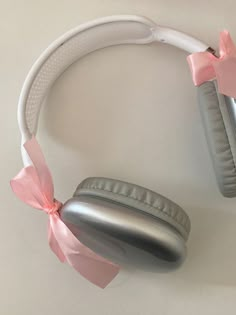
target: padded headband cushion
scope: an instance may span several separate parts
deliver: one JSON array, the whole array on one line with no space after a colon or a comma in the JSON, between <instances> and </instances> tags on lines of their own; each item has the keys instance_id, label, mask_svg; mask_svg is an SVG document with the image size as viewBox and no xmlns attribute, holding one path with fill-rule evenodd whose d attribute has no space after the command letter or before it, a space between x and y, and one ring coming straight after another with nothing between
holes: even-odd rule
<instances>
[{"instance_id":1,"label":"padded headband cushion","mask_svg":"<svg viewBox=\"0 0 236 315\"><path fill-rule=\"evenodd\" d=\"M236 143L235 133L227 106L228 97L222 95L217 92L217 85L215 81L211 81L205 83L198 87L198 96L201 114L208 144L217 180L219 188L222 193L225 197L236 197Z\"/></svg>"},{"instance_id":2,"label":"padded headband cushion","mask_svg":"<svg viewBox=\"0 0 236 315\"><path fill-rule=\"evenodd\" d=\"M162 220L168 223L180 233L185 240L187 240L190 230L190 221L187 215L182 208L168 199L152 191L136 185L112 179L102 178L87 178L79 185L73 197L84 196L90 196L105 199L129 207L137 209Z\"/></svg>"},{"instance_id":3,"label":"padded headband cushion","mask_svg":"<svg viewBox=\"0 0 236 315\"><path fill-rule=\"evenodd\" d=\"M105 18L103 22L98 21L93 23L86 23L69 32L53 43L44 53L35 64L31 71L26 86L26 91L24 91L24 108L27 128L30 133L36 132L39 113L41 105L47 93L55 81L71 64L88 54L99 49L120 44L148 43L153 40L152 29L156 25L152 21L142 18L136 18L131 16L126 20L113 18Z\"/></svg>"}]
</instances>

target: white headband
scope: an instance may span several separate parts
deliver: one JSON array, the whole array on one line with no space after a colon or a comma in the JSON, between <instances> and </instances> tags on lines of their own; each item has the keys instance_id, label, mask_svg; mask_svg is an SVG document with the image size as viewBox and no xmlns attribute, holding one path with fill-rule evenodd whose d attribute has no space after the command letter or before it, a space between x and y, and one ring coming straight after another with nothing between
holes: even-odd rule
<instances>
[{"instance_id":1,"label":"white headband","mask_svg":"<svg viewBox=\"0 0 236 315\"><path fill-rule=\"evenodd\" d=\"M70 31L52 43L42 54L35 63L29 73L26 79L20 96L18 108L18 121L22 138L22 145L31 138L31 136L36 134L38 121L41 105L45 97L55 80L74 62L89 53L105 47L122 44L147 44L157 41L170 44L185 50L190 53L205 51L209 49L209 45L186 34L172 29L159 26L149 19L142 17L130 15L119 15L109 17L101 18L82 25ZM30 161L24 148L22 146L22 157L25 166L29 165Z\"/></svg>"}]
</instances>

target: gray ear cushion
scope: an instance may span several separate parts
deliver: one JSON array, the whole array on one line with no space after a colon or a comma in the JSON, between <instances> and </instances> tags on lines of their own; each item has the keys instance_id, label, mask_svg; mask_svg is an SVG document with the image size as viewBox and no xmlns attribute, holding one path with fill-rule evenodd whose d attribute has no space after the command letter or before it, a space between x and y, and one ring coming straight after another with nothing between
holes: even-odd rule
<instances>
[{"instance_id":1,"label":"gray ear cushion","mask_svg":"<svg viewBox=\"0 0 236 315\"><path fill-rule=\"evenodd\" d=\"M105 199L115 203L118 203L144 212L168 223L180 233L185 240L187 240L190 230L190 221L187 215L182 208L168 199L152 191L136 185L112 179L104 178L87 178L79 185L73 197L82 196L90 196Z\"/></svg>"},{"instance_id":2,"label":"gray ear cushion","mask_svg":"<svg viewBox=\"0 0 236 315\"><path fill-rule=\"evenodd\" d=\"M234 126L230 117L229 106L230 98L220 94L217 91L217 86L215 81L211 81L205 83L198 87L198 96L200 109L208 145L219 188L222 194L226 197L235 197L236 195L236 142Z\"/></svg>"}]
</instances>

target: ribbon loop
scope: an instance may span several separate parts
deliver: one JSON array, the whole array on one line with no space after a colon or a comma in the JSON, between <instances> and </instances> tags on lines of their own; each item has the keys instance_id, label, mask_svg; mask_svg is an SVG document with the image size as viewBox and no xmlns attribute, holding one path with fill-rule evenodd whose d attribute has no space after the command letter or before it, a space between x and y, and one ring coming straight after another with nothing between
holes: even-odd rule
<instances>
[{"instance_id":1,"label":"ribbon loop","mask_svg":"<svg viewBox=\"0 0 236 315\"><path fill-rule=\"evenodd\" d=\"M25 203L35 208L45 211L49 216L48 239L50 247L61 262L66 262L69 264L83 276L90 281L101 288L105 288L119 272L119 266L109 261L98 255L84 245L78 240L61 219L58 212L62 205L62 203L54 199L54 188L51 174L46 164L43 154L39 145L33 136L32 139L26 142L24 146L33 163L33 165L23 168L15 178L11 180L11 186L14 193Z\"/></svg>"},{"instance_id":2,"label":"ribbon loop","mask_svg":"<svg viewBox=\"0 0 236 315\"><path fill-rule=\"evenodd\" d=\"M198 86L207 81L210 81L216 79L218 84L218 89L220 93L231 97L236 98L236 48L228 31L222 31L220 35L219 47L220 57L218 58L209 52L201 52L192 54L188 56L187 60L189 64L195 86Z\"/></svg>"}]
</instances>

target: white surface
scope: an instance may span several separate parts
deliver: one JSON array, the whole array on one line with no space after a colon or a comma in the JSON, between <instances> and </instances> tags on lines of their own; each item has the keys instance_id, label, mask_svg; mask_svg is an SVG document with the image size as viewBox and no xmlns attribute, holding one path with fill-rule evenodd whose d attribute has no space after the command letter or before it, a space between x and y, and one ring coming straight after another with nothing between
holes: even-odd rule
<instances>
[{"instance_id":1,"label":"white surface","mask_svg":"<svg viewBox=\"0 0 236 315\"><path fill-rule=\"evenodd\" d=\"M172 314L203 315L234 314L236 295L236 251L235 247L236 231L235 199L224 199L218 192L208 154L195 98L195 90L191 82L184 52L165 45L111 48L90 55L71 68L57 81L40 123L40 138L55 180L56 196L63 201L70 197L78 183L86 176L107 176L128 180L155 190L171 198L182 206L189 213L192 223L192 233L188 243L189 253L187 262L178 272L166 275L150 274L133 270L126 270L104 291L94 287L67 266L60 264L48 248L46 230L47 215L23 205L13 195L8 185L9 179L17 173L22 165L19 149L20 137L16 120L17 101L23 81L32 63L50 42L79 23L101 16L113 14L139 14L148 16L158 23L188 32L217 47L218 32L225 28L230 30L232 37L236 39L235 1L196 1L138 0L108 0L14 1L0 1L1 7L0 19L1 39L0 80L1 84L0 103L1 176L0 180L2 209L0 213L1 256L0 271L0 314L15 315L87 314L112 315L167 315Z\"/></svg>"}]
</instances>

